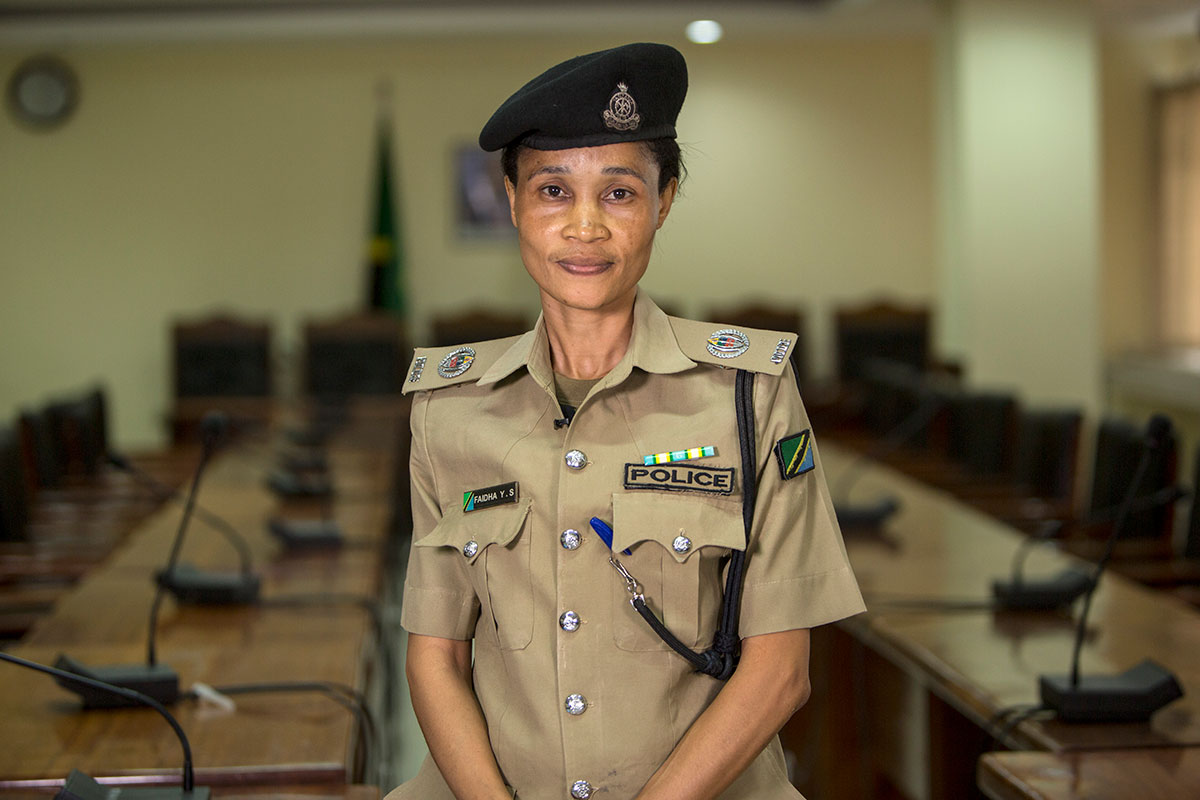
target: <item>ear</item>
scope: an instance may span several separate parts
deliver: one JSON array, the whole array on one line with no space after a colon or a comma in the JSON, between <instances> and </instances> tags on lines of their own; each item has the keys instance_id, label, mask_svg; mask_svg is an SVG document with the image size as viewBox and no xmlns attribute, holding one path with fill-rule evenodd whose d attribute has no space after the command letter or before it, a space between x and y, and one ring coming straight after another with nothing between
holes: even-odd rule
<instances>
[{"instance_id":1,"label":"ear","mask_svg":"<svg viewBox=\"0 0 1200 800\"><path fill-rule=\"evenodd\" d=\"M513 226L517 226L515 203L516 188L506 175L504 178L504 185L510 208L510 216Z\"/></svg>"},{"instance_id":2,"label":"ear","mask_svg":"<svg viewBox=\"0 0 1200 800\"><path fill-rule=\"evenodd\" d=\"M672 178L660 194L660 207L656 226L656 230L660 228L664 223L668 215L678 188L678 179Z\"/></svg>"}]
</instances>

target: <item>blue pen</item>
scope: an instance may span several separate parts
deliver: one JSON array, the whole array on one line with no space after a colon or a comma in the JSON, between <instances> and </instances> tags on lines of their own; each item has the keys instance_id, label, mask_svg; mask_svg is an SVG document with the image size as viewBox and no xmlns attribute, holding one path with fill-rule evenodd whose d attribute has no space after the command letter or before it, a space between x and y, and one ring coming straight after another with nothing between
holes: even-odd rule
<instances>
[{"instance_id":1,"label":"blue pen","mask_svg":"<svg viewBox=\"0 0 1200 800\"><path fill-rule=\"evenodd\" d=\"M590 519L590 524L593 529L606 544L611 552L613 545L613 531L611 527L603 521L596 517ZM624 549L621 554L627 555L631 555L630 549Z\"/></svg>"}]
</instances>

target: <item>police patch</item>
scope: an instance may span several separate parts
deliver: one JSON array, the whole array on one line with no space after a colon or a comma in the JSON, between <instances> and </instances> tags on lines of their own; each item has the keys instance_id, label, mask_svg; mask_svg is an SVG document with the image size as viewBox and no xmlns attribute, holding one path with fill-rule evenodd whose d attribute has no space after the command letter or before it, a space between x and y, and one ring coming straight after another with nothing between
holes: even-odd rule
<instances>
[{"instance_id":1,"label":"police patch","mask_svg":"<svg viewBox=\"0 0 1200 800\"><path fill-rule=\"evenodd\" d=\"M625 465L624 488L632 490L643 490L688 491L727 495L731 494L734 484L734 469L709 467L687 464L676 464L657 466L652 466L629 462Z\"/></svg>"},{"instance_id":2,"label":"police patch","mask_svg":"<svg viewBox=\"0 0 1200 800\"><path fill-rule=\"evenodd\" d=\"M814 469L815 465L811 433L809 429L784 438L778 441L774 448L781 472L782 480L789 480Z\"/></svg>"},{"instance_id":3,"label":"police patch","mask_svg":"<svg viewBox=\"0 0 1200 800\"><path fill-rule=\"evenodd\" d=\"M463 512L469 512L479 510L494 506L518 502L518 482L510 482L505 484L469 491L463 493Z\"/></svg>"}]
</instances>

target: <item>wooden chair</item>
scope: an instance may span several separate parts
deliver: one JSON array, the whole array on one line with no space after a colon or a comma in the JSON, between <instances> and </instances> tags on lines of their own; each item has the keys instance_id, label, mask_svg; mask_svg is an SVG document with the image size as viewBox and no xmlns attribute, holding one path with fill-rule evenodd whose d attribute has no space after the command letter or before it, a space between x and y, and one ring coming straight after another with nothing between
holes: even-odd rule
<instances>
[{"instance_id":1,"label":"wooden chair","mask_svg":"<svg viewBox=\"0 0 1200 800\"><path fill-rule=\"evenodd\" d=\"M806 323L806 315L800 307L786 305L773 305L764 301L753 301L739 306L716 307L707 311L706 318L719 325L740 326L770 330L793 332L797 337L791 355L791 361L798 385L803 386L807 383L808 373Z\"/></svg>"},{"instance_id":2,"label":"wooden chair","mask_svg":"<svg viewBox=\"0 0 1200 800\"><path fill-rule=\"evenodd\" d=\"M1017 436L1011 482L978 489L967 498L976 507L1017 527L1033 531L1046 520L1070 518L1075 512L1075 508L1082 412L1077 409L1023 409L1018 412Z\"/></svg>"},{"instance_id":3,"label":"wooden chair","mask_svg":"<svg viewBox=\"0 0 1200 800\"><path fill-rule=\"evenodd\" d=\"M1070 522L1065 531L1065 547L1077 555L1092 561L1099 558L1112 527L1116 511L1124 498L1145 448L1143 430L1126 419L1105 417L1097 430L1089 495L1081 516ZM1114 561L1130 559L1169 558L1175 554L1173 543L1174 503L1163 503L1129 514L1126 528L1114 554ZM1155 453L1136 492L1136 498L1144 499L1161 494L1175 485L1177 474L1177 444L1173 435L1160 450Z\"/></svg>"},{"instance_id":4,"label":"wooden chair","mask_svg":"<svg viewBox=\"0 0 1200 800\"><path fill-rule=\"evenodd\" d=\"M312 397L327 398L365 395L393 395L401 392L409 351L401 322L388 314L356 313L325 321L309 321L304 328L304 391Z\"/></svg>"},{"instance_id":5,"label":"wooden chair","mask_svg":"<svg viewBox=\"0 0 1200 800\"><path fill-rule=\"evenodd\" d=\"M1090 496L1087 510L1088 514L1101 514L1118 506L1124 497L1145 447L1144 442L1145 434L1139 427L1123 419L1108 418L1102 421L1098 429ZM1172 435L1163 448L1155 454L1137 491L1137 497L1146 497L1173 485L1177 476L1177 463L1176 440ZM1173 505L1169 504L1130 514L1127 538L1170 539L1174 516Z\"/></svg>"},{"instance_id":6,"label":"wooden chair","mask_svg":"<svg viewBox=\"0 0 1200 800\"><path fill-rule=\"evenodd\" d=\"M12 427L0 427L0 541L25 541L28 535L29 508L26 481L18 436Z\"/></svg>"},{"instance_id":7,"label":"wooden chair","mask_svg":"<svg viewBox=\"0 0 1200 800\"><path fill-rule=\"evenodd\" d=\"M919 372L924 372L930 360L930 340L931 316L928 308L909 308L887 301L878 301L864 306L839 308L835 310L835 348L838 379L845 384L860 379L862 366L868 359L883 357L906 364Z\"/></svg>"},{"instance_id":8,"label":"wooden chair","mask_svg":"<svg viewBox=\"0 0 1200 800\"><path fill-rule=\"evenodd\" d=\"M956 390L945 393L942 419L933 419L931 440L939 443L938 447L930 449L925 459L909 463L904 469L915 477L953 493L968 502L977 493L989 493L996 484L1008 484L1012 481L1019 404L1014 395L1005 392Z\"/></svg>"},{"instance_id":9,"label":"wooden chair","mask_svg":"<svg viewBox=\"0 0 1200 800\"><path fill-rule=\"evenodd\" d=\"M531 328L525 315L519 312L507 313L481 307L477 307L456 313L436 315L432 321L433 346L442 347L506 337L524 333Z\"/></svg>"},{"instance_id":10,"label":"wooden chair","mask_svg":"<svg viewBox=\"0 0 1200 800\"><path fill-rule=\"evenodd\" d=\"M1191 497L1189 517L1189 523L1186 530L1184 545L1184 554L1187 558L1200 560L1200 445L1198 443L1194 459L1192 472L1194 484L1191 490Z\"/></svg>"},{"instance_id":11,"label":"wooden chair","mask_svg":"<svg viewBox=\"0 0 1200 800\"><path fill-rule=\"evenodd\" d=\"M1114 569L1130 578L1159 589L1169 590L1192 604L1200 606L1200 485L1191 487L1189 510L1184 530L1180 555L1163 558L1125 558L1114 564ZM1195 466L1200 469L1200 445L1195 452ZM1200 471L1194 471L1193 475L1200 481Z\"/></svg>"},{"instance_id":12,"label":"wooden chair","mask_svg":"<svg viewBox=\"0 0 1200 800\"><path fill-rule=\"evenodd\" d=\"M240 430L265 424L269 416L272 389L271 352L271 331L268 323L260 321L244 321L225 314L218 314L201 320L176 322L172 328L174 404L169 417L173 441L181 445L197 440L199 423L206 413L216 407L226 411Z\"/></svg>"},{"instance_id":13,"label":"wooden chair","mask_svg":"<svg viewBox=\"0 0 1200 800\"><path fill-rule=\"evenodd\" d=\"M174 361L174 392L176 397L264 397L271 395L271 336L269 323L244 321L225 314L219 314L199 321L177 322L172 329Z\"/></svg>"}]
</instances>

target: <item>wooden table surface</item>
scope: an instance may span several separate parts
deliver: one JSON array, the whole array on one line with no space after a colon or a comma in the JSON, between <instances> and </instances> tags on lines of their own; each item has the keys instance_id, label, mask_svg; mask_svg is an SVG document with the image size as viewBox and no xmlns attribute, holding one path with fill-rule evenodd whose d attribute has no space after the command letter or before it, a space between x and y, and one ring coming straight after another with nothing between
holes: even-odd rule
<instances>
[{"instance_id":1,"label":"wooden table surface","mask_svg":"<svg viewBox=\"0 0 1200 800\"><path fill-rule=\"evenodd\" d=\"M274 449L263 442L232 445L215 458L201 484L200 504L224 518L246 538L262 581L263 605L252 607L180 607L169 597L163 604L158 623L157 659L178 671L182 690L199 681L213 686L279 681L328 681L364 689L375 660L374 630L368 613L348 598L380 598L383 545L389 522L397 437L405 423L400 413L374 417L366 430L336 438L330 449L337 494L330 509L346 535L347 545L336 551L285 553L264 527L272 513L312 516L321 512L320 503L283 503L265 488L264 478L274 463ZM60 780L74 767L92 776L177 776L182 760L180 745L165 722L152 710L82 711L76 698L43 675L8 664L0 665L0 788L17 788ZM359 742L351 713L320 693L236 695L234 712L184 699L172 709L191 741L198 780L279 785L346 784ZM182 511L170 503L139 527L106 562L90 574L10 652L46 664L64 652L90 666L144 662L153 573L164 565ZM193 518L180 559L206 569L237 570L238 554L220 535ZM271 607L270 602L331 593L345 598L299 607Z\"/></svg>"},{"instance_id":2,"label":"wooden table surface","mask_svg":"<svg viewBox=\"0 0 1200 800\"><path fill-rule=\"evenodd\" d=\"M880 535L846 533L848 552L867 602L869 612L840 624L854 637L874 649L968 717L982 723L1004 708L1038 704L1038 676L1068 673L1075 630L1074 616L1061 612L1010 612L986 610L952 610L939 604L989 600L991 580L1009 576L1013 554L1023 535L937 491L882 466L870 465L852 490L853 498L866 501L886 492L899 497L902 506ZM1084 674L1116 674L1149 657L1174 672L1186 695L1158 712L1148 724L1071 724L1033 719L1019 724L1012 746L1053 751L1169 745L1200 745L1200 613L1185 603L1108 573L1103 577L1092 607L1081 663ZM1076 561L1047 547L1033 552L1025 568L1027 577L1050 574ZM826 442L821 449L831 483L835 484L853 456Z\"/></svg>"},{"instance_id":3,"label":"wooden table surface","mask_svg":"<svg viewBox=\"0 0 1200 800\"><path fill-rule=\"evenodd\" d=\"M1181 800L1200 797L1200 750L1193 748L1149 748L1131 750L1078 752L1059 754L1040 752L1009 752L988 754L981 759L979 770L979 786L991 800L1027 800L1034 798L1065 800Z\"/></svg>"}]
</instances>

